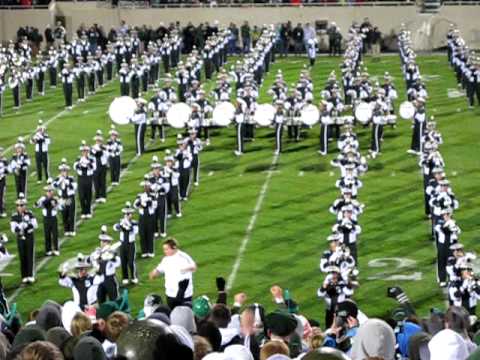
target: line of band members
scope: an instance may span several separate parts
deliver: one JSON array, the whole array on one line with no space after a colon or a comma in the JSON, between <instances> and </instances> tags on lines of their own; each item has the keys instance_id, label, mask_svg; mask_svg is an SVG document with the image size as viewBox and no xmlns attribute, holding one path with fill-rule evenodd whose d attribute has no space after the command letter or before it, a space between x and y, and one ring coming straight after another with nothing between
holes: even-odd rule
<instances>
[{"instance_id":1,"label":"line of band members","mask_svg":"<svg viewBox=\"0 0 480 360\"><path fill-rule=\"evenodd\" d=\"M70 167L65 158L60 165L58 177L48 180L44 195L33 204L42 211L43 225L46 256L59 255L58 214L62 215L64 236L76 236L76 193L80 204L80 212L82 220L92 218L92 200L94 192L97 204L106 202L106 178L108 166L110 167L112 186L118 185L120 180L121 156L123 146L115 129L109 132L111 137L105 144L100 132L94 137L95 144L89 147L84 141L80 149L81 154L74 163L73 169L77 175L76 179L70 173ZM167 237L167 219L173 216L182 217L181 202L188 199L192 186L198 186L200 177L200 161L199 154L204 146L196 136L196 131L191 129L188 136L184 138L179 133L178 148L173 154L168 152L164 159L165 165L161 165L156 156L152 160L151 171L141 184L143 190L132 204L139 214L139 230L142 257L154 257L154 237ZM0 159L0 189L5 196L6 186L6 176L13 170L14 175L26 183L24 188L18 188L17 211L11 216L11 232L16 234L23 282L34 282L34 231L39 226L32 212L27 209L26 184L28 173L29 160L23 142L15 145L16 153L10 162L4 158ZM35 137L38 145L40 136L44 139L48 137L44 128L40 127ZM2 218L7 216L2 196ZM23 159L23 169L18 171L19 159Z\"/></svg>"}]
</instances>

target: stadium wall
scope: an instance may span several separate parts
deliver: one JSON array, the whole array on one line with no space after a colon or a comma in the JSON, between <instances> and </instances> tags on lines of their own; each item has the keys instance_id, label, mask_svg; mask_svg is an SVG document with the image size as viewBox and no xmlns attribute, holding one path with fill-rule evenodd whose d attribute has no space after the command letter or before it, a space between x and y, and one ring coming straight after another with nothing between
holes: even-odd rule
<instances>
[{"instance_id":1,"label":"stadium wall","mask_svg":"<svg viewBox=\"0 0 480 360\"><path fill-rule=\"evenodd\" d=\"M322 20L335 21L344 33L351 23L369 17L374 24L378 26L384 35L390 35L397 32L403 22L412 31L415 48L419 50L432 50L445 45L445 34L451 21L460 28L464 39L474 48L480 48L480 29L477 24L480 17L480 6L443 6L437 14L420 14L416 6L364 6L346 7L342 6L320 7L265 7L225 8L181 8L159 9L111 9L94 2L71 3L67 2L60 2L51 6L49 10L0 10L0 39L4 41L14 38L18 27L24 25L31 25L43 30L47 23L52 23L56 16L64 17L70 35L81 23L90 24L95 23L102 24L105 30L118 26L122 19L133 25L149 24L156 27L161 22L167 23L177 20L184 24L190 21L195 24L206 21L211 22L217 20L222 24L233 22L240 24L244 19L255 25L290 21L294 24Z\"/></svg>"}]
</instances>

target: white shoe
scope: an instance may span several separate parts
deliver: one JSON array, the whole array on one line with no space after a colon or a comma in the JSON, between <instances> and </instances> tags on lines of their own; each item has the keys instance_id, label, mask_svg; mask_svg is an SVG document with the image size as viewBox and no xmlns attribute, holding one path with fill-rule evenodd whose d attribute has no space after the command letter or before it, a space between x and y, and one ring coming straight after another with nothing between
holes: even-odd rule
<instances>
[{"instance_id":1,"label":"white shoe","mask_svg":"<svg viewBox=\"0 0 480 360\"><path fill-rule=\"evenodd\" d=\"M274 151L274 155L278 155L281 153L278 151Z\"/></svg>"},{"instance_id":2,"label":"white shoe","mask_svg":"<svg viewBox=\"0 0 480 360\"><path fill-rule=\"evenodd\" d=\"M47 251L45 255L48 256L52 256L52 251L48 251L48 253Z\"/></svg>"},{"instance_id":3,"label":"white shoe","mask_svg":"<svg viewBox=\"0 0 480 360\"><path fill-rule=\"evenodd\" d=\"M156 239L159 235L159 234L157 231L155 234L154 232L154 236Z\"/></svg>"},{"instance_id":4,"label":"white shoe","mask_svg":"<svg viewBox=\"0 0 480 360\"><path fill-rule=\"evenodd\" d=\"M194 186L198 187L199 186L199 182L196 182L195 181Z\"/></svg>"},{"instance_id":5,"label":"white shoe","mask_svg":"<svg viewBox=\"0 0 480 360\"><path fill-rule=\"evenodd\" d=\"M169 214L167 216L168 219L172 218L172 216L173 215Z\"/></svg>"},{"instance_id":6,"label":"white shoe","mask_svg":"<svg viewBox=\"0 0 480 360\"><path fill-rule=\"evenodd\" d=\"M131 283L134 284L138 284L139 280L136 278L135 278L131 280Z\"/></svg>"},{"instance_id":7,"label":"white shoe","mask_svg":"<svg viewBox=\"0 0 480 360\"><path fill-rule=\"evenodd\" d=\"M209 146L210 144L210 139L207 139L206 141L206 145Z\"/></svg>"},{"instance_id":8,"label":"white shoe","mask_svg":"<svg viewBox=\"0 0 480 360\"><path fill-rule=\"evenodd\" d=\"M147 258L149 254L145 253L143 254L141 254L141 258Z\"/></svg>"},{"instance_id":9,"label":"white shoe","mask_svg":"<svg viewBox=\"0 0 480 360\"><path fill-rule=\"evenodd\" d=\"M6 218L7 216L8 215L4 212L2 213L0 213L0 218Z\"/></svg>"},{"instance_id":10,"label":"white shoe","mask_svg":"<svg viewBox=\"0 0 480 360\"><path fill-rule=\"evenodd\" d=\"M416 151L411 149L407 150L408 155L409 154L411 154L415 155L416 153Z\"/></svg>"},{"instance_id":11,"label":"white shoe","mask_svg":"<svg viewBox=\"0 0 480 360\"><path fill-rule=\"evenodd\" d=\"M165 138L161 138L160 142L161 140L161 143L163 143L165 142Z\"/></svg>"},{"instance_id":12,"label":"white shoe","mask_svg":"<svg viewBox=\"0 0 480 360\"><path fill-rule=\"evenodd\" d=\"M33 284L35 282L35 278L33 277L29 277L28 279L27 277L28 283Z\"/></svg>"},{"instance_id":13,"label":"white shoe","mask_svg":"<svg viewBox=\"0 0 480 360\"><path fill-rule=\"evenodd\" d=\"M37 184L41 184L42 182L43 181L39 180L38 179Z\"/></svg>"},{"instance_id":14,"label":"white shoe","mask_svg":"<svg viewBox=\"0 0 480 360\"><path fill-rule=\"evenodd\" d=\"M167 233L162 233L159 235L163 238L166 238L167 237Z\"/></svg>"},{"instance_id":15,"label":"white shoe","mask_svg":"<svg viewBox=\"0 0 480 360\"><path fill-rule=\"evenodd\" d=\"M101 203L101 201L102 203L101 198L98 198L94 201L97 203Z\"/></svg>"},{"instance_id":16,"label":"white shoe","mask_svg":"<svg viewBox=\"0 0 480 360\"><path fill-rule=\"evenodd\" d=\"M129 280L127 279L123 279L122 282L123 285L128 285L129 284Z\"/></svg>"},{"instance_id":17,"label":"white shoe","mask_svg":"<svg viewBox=\"0 0 480 360\"><path fill-rule=\"evenodd\" d=\"M29 283L28 282L29 279L27 278L23 278L22 281L23 284Z\"/></svg>"},{"instance_id":18,"label":"white shoe","mask_svg":"<svg viewBox=\"0 0 480 360\"><path fill-rule=\"evenodd\" d=\"M81 217L81 219L86 219L86 215L84 214L82 214Z\"/></svg>"},{"instance_id":19,"label":"white shoe","mask_svg":"<svg viewBox=\"0 0 480 360\"><path fill-rule=\"evenodd\" d=\"M188 201L188 197L184 197L183 199L180 200L187 201Z\"/></svg>"},{"instance_id":20,"label":"white shoe","mask_svg":"<svg viewBox=\"0 0 480 360\"><path fill-rule=\"evenodd\" d=\"M87 214L84 216L88 219L91 219L92 218L92 214Z\"/></svg>"},{"instance_id":21,"label":"white shoe","mask_svg":"<svg viewBox=\"0 0 480 360\"><path fill-rule=\"evenodd\" d=\"M154 258L155 255L153 253L149 253L148 256L148 257L153 258Z\"/></svg>"},{"instance_id":22,"label":"white shoe","mask_svg":"<svg viewBox=\"0 0 480 360\"><path fill-rule=\"evenodd\" d=\"M321 155L324 156L328 153L325 152L320 150L316 151Z\"/></svg>"},{"instance_id":23,"label":"white shoe","mask_svg":"<svg viewBox=\"0 0 480 360\"><path fill-rule=\"evenodd\" d=\"M53 253L54 256L59 256L60 254L61 253L57 250L53 251Z\"/></svg>"},{"instance_id":24,"label":"white shoe","mask_svg":"<svg viewBox=\"0 0 480 360\"><path fill-rule=\"evenodd\" d=\"M117 182L112 182L111 185L113 186L117 186L120 184Z\"/></svg>"},{"instance_id":25,"label":"white shoe","mask_svg":"<svg viewBox=\"0 0 480 360\"><path fill-rule=\"evenodd\" d=\"M106 203L106 198L100 198L100 202L102 203Z\"/></svg>"},{"instance_id":26,"label":"white shoe","mask_svg":"<svg viewBox=\"0 0 480 360\"><path fill-rule=\"evenodd\" d=\"M70 232L70 236L72 237L76 236L76 232Z\"/></svg>"},{"instance_id":27,"label":"white shoe","mask_svg":"<svg viewBox=\"0 0 480 360\"><path fill-rule=\"evenodd\" d=\"M180 213L176 214L177 219L178 218L181 218L182 217L182 213Z\"/></svg>"},{"instance_id":28,"label":"white shoe","mask_svg":"<svg viewBox=\"0 0 480 360\"><path fill-rule=\"evenodd\" d=\"M243 153L237 150L235 150L234 153L236 156L240 156L244 154Z\"/></svg>"}]
</instances>

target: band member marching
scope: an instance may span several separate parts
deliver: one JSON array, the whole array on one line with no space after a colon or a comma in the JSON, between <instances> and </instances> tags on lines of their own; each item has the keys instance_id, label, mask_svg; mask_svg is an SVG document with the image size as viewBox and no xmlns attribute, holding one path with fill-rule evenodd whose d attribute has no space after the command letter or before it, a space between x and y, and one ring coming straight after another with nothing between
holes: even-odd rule
<instances>
[{"instance_id":1,"label":"band member marching","mask_svg":"<svg viewBox=\"0 0 480 360\"><path fill-rule=\"evenodd\" d=\"M414 102L416 109L413 120L414 124L413 128L412 137L411 149L407 151L410 154L420 154L422 151L422 143L423 135L425 131L426 122L425 103L425 99L421 97L417 97Z\"/></svg>"},{"instance_id":2,"label":"band member marching","mask_svg":"<svg viewBox=\"0 0 480 360\"><path fill-rule=\"evenodd\" d=\"M157 203L156 213L155 228L155 235L156 237L160 234L161 237L166 237L167 233L167 226L168 210L167 197L170 190L170 184L169 179L166 178L165 173L162 172L162 165L158 162L158 158L154 156L151 163L152 172L150 175L149 180L151 184L152 191L154 192Z\"/></svg>"},{"instance_id":3,"label":"band member marching","mask_svg":"<svg viewBox=\"0 0 480 360\"><path fill-rule=\"evenodd\" d=\"M90 257L94 266L98 269L96 274L103 276L103 280L99 283L97 291L97 300L99 304L101 304L108 300L113 301L118 298L118 283L116 277L116 270L121 264L120 258L112 247L113 238L107 233L107 225L102 225L99 237L100 243L100 247L95 250Z\"/></svg>"},{"instance_id":4,"label":"band member marching","mask_svg":"<svg viewBox=\"0 0 480 360\"><path fill-rule=\"evenodd\" d=\"M34 276L35 272L34 266L35 262L35 243L34 232L38 227L37 221L32 212L27 209L26 206L27 202L24 194L20 193L16 202L16 212L12 215L10 224L11 232L16 235L17 241L18 255L20 259L20 271L22 278L22 283L35 283L35 278Z\"/></svg>"},{"instance_id":5,"label":"band member marching","mask_svg":"<svg viewBox=\"0 0 480 360\"><path fill-rule=\"evenodd\" d=\"M6 218L7 216L5 202L6 197L7 181L7 176L11 171L8 159L4 155L4 149L0 146L0 218Z\"/></svg>"},{"instance_id":6,"label":"band member marching","mask_svg":"<svg viewBox=\"0 0 480 360\"><path fill-rule=\"evenodd\" d=\"M326 155L328 152L328 146L330 130L329 126L332 125L332 119L331 114L332 104L327 102L326 100L322 100L319 105L320 119L320 150L317 152L322 155Z\"/></svg>"},{"instance_id":7,"label":"band member marching","mask_svg":"<svg viewBox=\"0 0 480 360\"><path fill-rule=\"evenodd\" d=\"M55 188L49 183L44 189L46 194L36 201L35 207L41 209L43 217L43 222L45 246L45 255L49 256L53 255L58 256L60 255L58 237L58 230L57 213L59 209L59 201L55 194Z\"/></svg>"},{"instance_id":8,"label":"band member marching","mask_svg":"<svg viewBox=\"0 0 480 360\"><path fill-rule=\"evenodd\" d=\"M137 107L131 121L134 125L136 146L137 155L140 155L145 152L145 135L147 123L147 119L145 107L145 103L146 103L144 99L137 99L136 104L137 102Z\"/></svg>"},{"instance_id":9,"label":"band member marching","mask_svg":"<svg viewBox=\"0 0 480 360\"><path fill-rule=\"evenodd\" d=\"M64 95L65 101L65 105L68 110L71 110L73 106L73 90L74 72L70 69L70 64L66 63L61 73L63 86Z\"/></svg>"},{"instance_id":10,"label":"band member marching","mask_svg":"<svg viewBox=\"0 0 480 360\"><path fill-rule=\"evenodd\" d=\"M177 162L180 175L179 180L179 188L180 200L184 201L188 199L188 195L190 190L192 159L193 161L192 154L188 146L184 141L182 136L178 133L177 142L179 147L176 151L175 158Z\"/></svg>"},{"instance_id":11,"label":"band member marching","mask_svg":"<svg viewBox=\"0 0 480 360\"><path fill-rule=\"evenodd\" d=\"M31 143L35 145L35 154L37 177L37 183L41 183L43 179L43 174L44 172L46 181L49 177L49 161L48 150L51 143L51 140L41 119L39 122L36 132L31 139Z\"/></svg>"},{"instance_id":12,"label":"band member marching","mask_svg":"<svg viewBox=\"0 0 480 360\"><path fill-rule=\"evenodd\" d=\"M170 190L167 197L168 217L172 217L173 207L176 213L176 217L182 217L179 188L179 181L180 175L178 167L173 156L168 152L165 158L165 164L164 173L170 184Z\"/></svg>"},{"instance_id":13,"label":"band member marching","mask_svg":"<svg viewBox=\"0 0 480 360\"><path fill-rule=\"evenodd\" d=\"M189 129L189 137L183 140L186 142L192 156L192 164L191 164L193 172L192 174L194 183L194 187L199 185L200 171L200 161L199 154L203 149L203 145L201 140L197 138L197 131L194 129Z\"/></svg>"},{"instance_id":14,"label":"band member marching","mask_svg":"<svg viewBox=\"0 0 480 360\"><path fill-rule=\"evenodd\" d=\"M97 203L105 203L106 201L107 187L106 182L108 159L108 152L107 148L103 143L103 138L101 130L97 130L96 135L94 138L95 144L90 148L91 155L95 158L96 162L96 168L93 175L93 183L95 191L95 198Z\"/></svg>"},{"instance_id":15,"label":"band member marching","mask_svg":"<svg viewBox=\"0 0 480 360\"><path fill-rule=\"evenodd\" d=\"M284 103L283 100L277 100L275 103L276 111L274 115L273 121L275 128L275 139L276 143L275 148L275 152L273 152L277 155L281 153L282 151L282 137L283 133L284 113L283 107Z\"/></svg>"},{"instance_id":16,"label":"band member marching","mask_svg":"<svg viewBox=\"0 0 480 360\"><path fill-rule=\"evenodd\" d=\"M96 169L96 159L90 155L90 148L87 146L85 141L82 141L82 144L80 148L81 154L73 166L74 170L77 172L78 182L78 190L81 209L81 219L88 219L92 217L92 210L91 208L92 196L93 176Z\"/></svg>"},{"instance_id":17,"label":"band member marching","mask_svg":"<svg viewBox=\"0 0 480 360\"><path fill-rule=\"evenodd\" d=\"M113 124L109 132L110 138L107 143L106 146L108 154L108 158L111 176L111 186L118 186L120 181L121 169L121 155L123 151L123 145L121 140L120 140L118 131L115 128Z\"/></svg>"},{"instance_id":18,"label":"band member marching","mask_svg":"<svg viewBox=\"0 0 480 360\"><path fill-rule=\"evenodd\" d=\"M60 172L59 176L53 180L52 186L56 189L59 197L60 207L62 214L62 218L64 233L65 236L76 236L75 227L75 214L76 210L75 197L77 186L74 177L69 175L70 166L67 164L67 160L63 158L58 168Z\"/></svg>"},{"instance_id":19,"label":"band member marching","mask_svg":"<svg viewBox=\"0 0 480 360\"><path fill-rule=\"evenodd\" d=\"M244 140L245 130L244 125L245 117L244 113L246 109L247 105L242 99L238 98L237 100L234 121L235 121L236 135L236 143L237 147L233 154L240 156L244 153Z\"/></svg>"},{"instance_id":20,"label":"band member marching","mask_svg":"<svg viewBox=\"0 0 480 360\"><path fill-rule=\"evenodd\" d=\"M157 203L151 188L151 184L148 178L148 175L146 175L140 185L144 188L143 192L137 195L133 205L138 211L140 216L139 221L139 231L142 256L140 257L145 258L149 257L154 258L154 243L155 221L155 216Z\"/></svg>"},{"instance_id":21,"label":"band member marching","mask_svg":"<svg viewBox=\"0 0 480 360\"><path fill-rule=\"evenodd\" d=\"M31 164L30 158L25 151L25 145L22 138L18 138L18 142L14 145L15 153L10 162L10 170L14 173L16 189L17 196L18 198L21 192L26 198L27 194L27 189L28 169Z\"/></svg>"},{"instance_id":22,"label":"band member marching","mask_svg":"<svg viewBox=\"0 0 480 360\"><path fill-rule=\"evenodd\" d=\"M130 202L126 202L125 206L122 210L123 216L121 220L113 226L114 230L120 233L120 240L121 244L120 249L120 255L122 275L122 284L126 285L130 283L134 284L138 284L138 277L136 267L136 247L135 242L139 229L138 222L132 219L135 211Z\"/></svg>"}]
</instances>

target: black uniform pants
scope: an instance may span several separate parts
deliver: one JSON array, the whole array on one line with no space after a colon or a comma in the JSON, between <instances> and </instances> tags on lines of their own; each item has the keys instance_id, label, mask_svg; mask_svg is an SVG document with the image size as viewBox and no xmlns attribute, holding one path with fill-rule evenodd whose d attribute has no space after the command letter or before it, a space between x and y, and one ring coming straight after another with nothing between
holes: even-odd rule
<instances>
[{"instance_id":1,"label":"black uniform pants","mask_svg":"<svg viewBox=\"0 0 480 360\"><path fill-rule=\"evenodd\" d=\"M253 140L255 136L254 132L255 126L254 124L246 123L245 126L245 138L251 140L252 138Z\"/></svg>"},{"instance_id":2,"label":"black uniform pants","mask_svg":"<svg viewBox=\"0 0 480 360\"><path fill-rule=\"evenodd\" d=\"M138 155L140 155L145 152L145 139L146 125L147 124L144 123L140 124L134 124L135 135L137 154Z\"/></svg>"},{"instance_id":3,"label":"black uniform pants","mask_svg":"<svg viewBox=\"0 0 480 360\"><path fill-rule=\"evenodd\" d=\"M320 132L320 151L326 154L328 151L328 135L329 129L328 125L322 124L321 123Z\"/></svg>"},{"instance_id":4,"label":"black uniform pants","mask_svg":"<svg viewBox=\"0 0 480 360\"><path fill-rule=\"evenodd\" d=\"M17 197L18 198L20 193L23 193L27 198L26 190L27 192L27 171L21 170L16 174L15 175L15 181Z\"/></svg>"},{"instance_id":5,"label":"black uniform pants","mask_svg":"<svg viewBox=\"0 0 480 360\"><path fill-rule=\"evenodd\" d=\"M102 166L98 166L93 176L93 183L95 191L95 198L97 199L102 198L106 198L106 180L107 170L106 166L100 165Z\"/></svg>"},{"instance_id":6,"label":"black uniform pants","mask_svg":"<svg viewBox=\"0 0 480 360\"><path fill-rule=\"evenodd\" d=\"M13 98L14 102L14 107L16 108L20 107L21 103L20 96L20 85L18 85L12 89Z\"/></svg>"},{"instance_id":7,"label":"black uniform pants","mask_svg":"<svg viewBox=\"0 0 480 360\"><path fill-rule=\"evenodd\" d=\"M282 142L283 128L283 124L280 123L276 123L275 126L275 134L276 148L276 152L281 152L282 150Z\"/></svg>"},{"instance_id":8,"label":"black uniform pants","mask_svg":"<svg viewBox=\"0 0 480 360\"><path fill-rule=\"evenodd\" d=\"M165 127L163 124L153 123L151 125L151 139L155 139L155 136L157 132L158 132L160 139L163 140L165 139Z\"/></svg>"},{"instance_id":9,"label":"black uniform pants","mask_svg":"<svg viewBox=\"0 0 480 360\"><path fill-rule=\"evenodd\" d=\"M121 82L120 85L120 90L121 96L129 96L130 87L128 82Z\"/></svg>"},{"instance_id":10,"label":"black uniform pants","mask_svg":"<svg viewBox=\"0 0 480 360\"><path fill-rule=\"evenodd\" d=\"M32 100L33 98L33 88L34 86L33 79L28 79L30 80L27 80L25 89L26 91L26 99L28 100Z\"/></svg>"},{"instance_id":11,"label":"black uniform pants","mask_svg":"<svg viewBox=\"0 0 480 360\"><path fill-rule=\"evenodd\" d=\"M237 151L243 153L244 149L244 124L242 123L237 123L236 126L236 135Z\"/></svg>"},{"instance_id":12,"label":"black uniform pants","mask_svg":"<svg viewBox=\"0 0 480 360\"><path fill-rule=\"evenodd\" d=\"M168 213L167 204L167 195L160 194L157 199L156 219L155 224L155 232L160 232L160 234L166 234L167 224L167 217Z\"/></svg>"},{"instance_id":13,"label":"black uniform pants","mask_svg":"<svg viewBox=\"0 0 480 360\"><path fill-rule=\"evenodd\" d=\"M63 85L64 91L65 105L66 107L70 107L72 106L73 98L73 92L72 83L64 83Z\"/></svg>"},{"instance_id":14,"label":"black uniform pants","mask_svg":"<svg viewBox=\"0 0 480 360\"><path fill-rule=\"evenodd\" d=\"M193 180L195 183L199 183L200 171L200 162L199 155L197 154L193 154L192 164L192 168L193 174L192 173L193 179Z\"/></svg>"},{"instance_id":15,"label":"black uniform pants","mask_svg":"<svg viewBox=\"0 0 480 360\"><path fill-rule=\"evenodd\" d=\"M154 215L149 215L145 214L140 216L139 223L139 234L140 238L141 250L142 254L154 253L154 239L155 223L155 219Z\"/></svg>"},{"instance_id":16,"label":"black uniform pants","mask_svg":"<svg viewBox=\"0 0 480 360\"><path fill-rule=\"evenodd\" d=\"M64 232L75 232L75 212L76 210L75 199L73 196L70 198L65 199L65 203L62 212L62 220L63 224Z\"/></svg>"},{"instance_id":17,"label":"black uniform pants","mask_svg":"<svg viewBox=\"0 0 480 360\"><path fill-rule=\"evenodd\" d=\"M93 177L91 176L78 176L78 190L81 209L81 214L86 215L91 214L92 189Z\"/></svg>"},{"instance_id":18,"label":"black uniform pants","mask_svg":"<svg viewBox=\"0 0 480 360\"><path fill-rule=\"evenodd\" d=\"M111 182L114 183L119 183L120 179L121 167L121 157L119 156L113 156L109 158L110 164Z\"/></svg>"},{"instance_id":19,"label":"black uniform pants","mask_svg":"<svg viewBox=\"0 0 480 360\"><path fill-rule=\"evenodd\" d=\"M421 146L421 142L423 135L423 123L419 123L421 122L415 120L412 134L412 138L411 149L418 152L422 151Z\"/></svg>"},{"instance_id":20,"label":"black uniform pants","mask_svg":"<svg viewBox=\"0 0 480 360\"><path fill-rule=\"evenodd\" d=\"M50 67L49 70L49 76L50 86L52 87L56 87L57 85L57 69L54 67Z\"/></svg>"},{"instance_id":21,"label":"black uniform pants","mask_svg":"<svg viewBox=\"0 0 480 360\"><path fill-rule=\"evenodd\" d=\"M135 242L122 242L120 249L121 268L122 272L122 278L123 280L131 278L135 279L137 278L136 265L135 261L136 259L136 249Z\"/></svg>"},{"instance_id":22,"label":"black uniform pants","mask_svg":"<svg viewBox=\"0 0 480 360\"><path fill-rule=\"evenodd\" d=\"M182 213L181 212L179 198L179 188L177 184L176 186L172 186L169 192L167 198L168 212L171 216L173 208L175 209L176 214Z\"/></svg>"},{"instance_id":23,"label":"black uniform pants","mask_svg":"<svg viewBox=\"0 0 480 360\"><path fill-rule=\"evenodd\" d=\"M191 168L183 168L179 170L180 174L179 180L180 194L180 198L187 198L189 190L190 184Z\"/></svg>"},{"instance_id":24,"label":"black uniform pants","mask_svg":"<svg viewBox=\"0 0 480 360\"><path fill-rule=\"evenodd\" d=\"M45 87L45 73L43 72L39 72L38 75L36 83L37 88L37 92L41 94L39 95L44 95Z\"/></svg>"},{"instance_id":25,"label":"black uniform pants","mask_svg":"<svg viewBox=\"0 0 480 360\"><path fill-rule=\"evenodd\" d=\"M437 253L437 278L439 282L447 282L447 272L446 270L448 257L451 256L451 252L449 248L451 244L448 242L441 243L438 241L436 241Z\"/></svg>"},{"instance_id":26,"label":"black uniform pants","mask_svg":"<svg viewBox=\"0 0 480 360\"><path fill-rule=\"evenodd\" d=\"M88 77L88 89L89 93L95 93L96 87L95 74L93 71Z\"/></svg>"},{"instance_id":27,"label":"black uniform pants","mask_svg":"<svg viewBox=\"0 0 480 360\"><path fill-rule=\"evenodd\" d=\"M107 62L106 66L107 80L107 81L111 81L113 78L113 63L111 62Z\"/></svg>"},{"instance_id":28,"label":"black uniform pants","mask_svg":"<svg viewBox=\"0 0 480 360\"><path fill-rule=\"evenodd\" d=\"M39 152L39 151L35 153L37 177L38 181L41 181L43 177L43 171L45 174L46 181L49 177L49 173L48 168L49 162L48 153L46 152Z\"/></svg>"},{"instance_id":29,"label":"black uniform pants","mask_svg":"<svg viewBox=\"0 0 480 360\"><path fill-rule=\"evenodd\" d=\"M377 152L377 153L381 151L381 137L382 133L383 125L379 124L372 124L372 132L371 145L371 149L373 152Z\"/></svg>"},{"instance_id":30,"label":"black uniform pants","mask_svg":"<svg viewBox=\"0 0 480 360\"><path fill-rule=\"evenodd\" d=\"M48 217L44 216L43 220L44 228L45 250L46 253L51 252L52 250L59 251L58 236L58 224L56 216L50 216Z\"/></svg>"},{"instance_id":31,"label":"black uniform pants","mask_svg":"<svg viewBox=\"0 0 480 360\"><path fill-rule=\"evenodd\" d=\"M83 78L79 78L77 81L77 91L78 99L84 99L85 97L85 82Z\"/></svg>"},{"instance_id":32,"label":"black uniform pants","mask_svg":"<svg viewBox=\"0 0 480 360\"><path fill-rule=\"evenodd\" d=\"M5 204L6 190L6 178L4 178L0 180L0 214L6 212Z\"/></svg>"},{"instance_id":33,"label":"black uniform pants","mask_svg":"<svg viewBox=\"0 0 480 360\"><path fill-rule=\"evenodd\" d=\"M23 237L17 235L17 243L18 253L20 262L21 278L31 277L35 276L34 275L34 238L33 233L31 234L27 234Z\"/></svg>"},{"instance_id":34,"label":"black uniform pants","mask_svg":"<svg viewBox=\"0 0 480 360\"><path fill-rule=\"evenodd\" d=\"M97 293L97 300L100 305L106 301L107 301L107 296L110 301L115 301L118 297L118 284L114 274L110 276L105 276L104 281L98 286Z\"/></svg>"}]
</instances>

